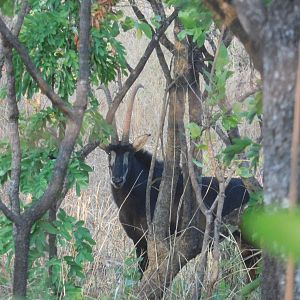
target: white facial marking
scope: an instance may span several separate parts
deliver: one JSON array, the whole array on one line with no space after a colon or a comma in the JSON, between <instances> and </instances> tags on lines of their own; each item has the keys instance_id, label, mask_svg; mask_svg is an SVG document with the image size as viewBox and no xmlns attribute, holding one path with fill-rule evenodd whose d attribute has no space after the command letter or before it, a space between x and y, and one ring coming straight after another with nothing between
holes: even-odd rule
<instances>
[{"instance_id":1,"label":"white facial marking","mask_svg":"<svg viewBox=\"0 0 300 300\"><path fill-rule=\"evenodd\" d=\"M110 158L110 162L109 160L110 166L113 166L115 162L116 156L116 152L115 151L111 151Z\"/></svg>"},{"instance_id":2,"label":"white facial marking","mask_svg":"<svg viewBox=\"0 0 300 300\"><path fill-rule=\"evenodd\" d=\"M129 152L126 152L124 153L123 166L126 170L125 175L124 173L123 180L125 181L127 176L128 170L128 162Z\"/></svg>"}]
</instances>

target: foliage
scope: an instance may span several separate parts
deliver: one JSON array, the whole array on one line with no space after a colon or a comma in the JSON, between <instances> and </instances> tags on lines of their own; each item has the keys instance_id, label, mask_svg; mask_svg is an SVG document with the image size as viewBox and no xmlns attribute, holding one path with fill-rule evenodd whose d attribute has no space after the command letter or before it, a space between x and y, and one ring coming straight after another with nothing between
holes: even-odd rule
<instances>
[{"instance_id":1,"label":"foliage","mask_svg":"<svg viewBox=\"0 0 300 300\"><path fill-rule=\"evenodd\" d=\"M187 129L189 130L191 138L194 140L196 140L198 138L202 135L203 129L197 124L193 122L191 122L187 125Z\"/></svg>"},{"instance_id":2,"label":"foliage","mask_svg":"<svg viewBox=\"0 0 300 300\"><path fill-rule=\"evenodd\" d=\"M55 88L60 96L67 101L69 96L73 95L77 80L79 65L76 39L78 36L79 13L79 1L66 1L64 2L52 0L44 1L31 0L32 9L30 14L26 17L19 37L21 42L26 46L33 61L48 83ZM124 71L126 67L124 46L115 39L119 33L119 27L116 18L110 16L103 21L100 28L93 28L91 33L92 37L91 52L91 82L97 86L100 82L107 83L115 78L117 67ZM17 89L19 99L23 94L30 98L40 90L34 81L27 72L19 56L15 55L14 63L15 62Z\"/></svg>"},{"instance_id":3,"label":"foliage","mask_svg":"<svg viewBox=\"0 0 300 300\"><path fill-rule=\"evenodd\" d=\"M206 89L208 93L208 104L207 111L213 109L209 121L211 126L218 124L227 132L236 129L243 121L252 124L255 118L260 121L262 113L262 95L259 91L254 97L249 97L245 102L245 106L238 102L234 103L230 110L223 104L226 98L226 86L227 80L234 74L230 69L230 61L227 48L221 44L219 55L216 60L214 76L209 80L210 84L206 85ZM261 145L247 137L231 138L231 144L221 150L217 155L221 163L227 167L235 165L237 175L246 178L252 177L255 173L259 164ZM207 145L203 140L204 127L201 127L197 124L192 122L187 125L191 138L195 143L197 149L204 151L208 149ZM239 155L243 153L245 154L250 163L250 168L239 164L240 160ZM198 167L202 169L204 164L194 159L193 162ZM210 78L210 73L206 75Z\"/></svg>"},{"instance_id":4,"label":"foliage","mask_svg":"<svg viewBox=\"0 0 300 300\"><path fill-rule=\"evenodd\" d=\"M29 280L32 284L33 288L32 292L36 292L36 288L41 277L46 277L46 284L42 288L46 286L55 286L55 291L71 298L71 295L75 299L82 299L82 291L80 286L85 278L84 272L84 265L88 262L93 262L92 247L95 243L88 229L84 227L84 221L78 221L73 217L66 214L64 210L60 209L56 220L51 224L47 221L43 219L38 221L34 226L32 230L31 241L30 258L31 266L29 274ZM52 267L52 275L49 283L45 272L47 270L40 259L44 257L48 248L46 241L46 237L47 233L56 234L61 253L66 253L60 257L54 257L46 263L47 267Z\"/></svg>"},{"instance_id":5,"label":"foliage","mask_svg":"<svg viewBox=\"0 0 300 300\"><path fill-rule=\"evenodd\" d=\"M68 215L61 209L58 214L55 222L51 224L44 218L36 222L33 227L31 234L29 264L30 264L29 275L29 280L30 284L29 295L39 293L48 299L56 299L56 296L51 297L51 287L55 286L55 291L73 299L82 299L82 293L81 286L85 276L83 271L84 267L87 262L93 262L92 247L95 243L88 229L84 227L84 221L78 221L73 217ZM6 266L7 273L9 273L10 266L14 251L14 245L12 231L12 223L2 216L0 218L0 256L7 255ZM61 253L66 253L61 257L54 257L45 264L43 259L46 255L48 250L47 233L56 234ZM52 267L52 275L49 279L48 269L44 267ZM7 278L0 278L0 283L4 283Z\"/></svg>"},{"instance_id":6,"label":"foliage","mask_svg":"<svg viewBox=\"0 0 300 300\"><path fill-rule=\"evenodd\" d=\"M13 0L0 0L0 6L1 12L5 15L9 16L13 16L15 8L15 2L17 1Z\"/></svg>"},{"instance_id":7,"label":"foliage","mask_svg":"<svg viewBox=\"0 0 300 300\"><path fill-rule=\"evenodd\" d=\"M135 20L132 18L128 16L123 16L122 14L122 18L120 20L120 24L124 32L125 32L132 29L136 29L136 32L137 38L141 38L144 32L147 38L151 39L152 37L152 31L150 25L144 22ZM153 16L155 17L151 18L151 22L154 27L155 28L159 28L161 20L159 16Z\"/></svg>"},{"instance_id":8,"label":"foliage","mask_svg":"<svg viewBox=\"0 0 300 300\"><path fill-rule=\"evenodd\" d=\"M85 264L93 261L92 247L95 243L88 229L84 227L83 221L79 221L60 210L57 216L57 220L50 224L46 215L33 225L31 234L29 278L30 286L29 294L34 298L37 292L47 299L57 299L56 292L70 299L82 299L83 293L81 287L85 278L84 269ZM75 91L79 68L77 43L79 18L79 1L69 1L47 0L41 1L31 0L30 4L32 9L26 17L19 37L21 42L26 46L35 65L49 85L57 92L64 101L69 102ZM14 64L16 76L16 90L19 101L26 96L25 110L20 112L19 123L22 156L21 165L20 192L27 202L21 204L23 210L39 200L45 191L51 179L60 143L65 134L66 120L63 114L55 107L42 107L38 86L30 76L17 53L14 52ZM95 85L102 83L106 84L114 79L118 69L126 74L125 49L117 39L120 26L119 22L120 16L109 14L102 20L101 27L91 29L91 83ZM83 121L83 125L76 146L77 152L87 142L98 140L105 143L113 130L98 111L99 103L91 91L88 107ZM73 153L67 172L67 184L69 189L75 187L77 196L89 184L89 173L94 170L85 163L78 154ZM7 257L7 268L10 268L10 262L14 252L14 247L11 223L1 215L0 222L0 255ZM3 139L0 143L0 184L4 185L10 178L11 168L11 150L9 142ZM55 234L61 255L45 262L45 258L49 249L48 234ZM1 89L1 97L6 97L6 89ZM53 274L49 277L47 268L51 268Z\"/></svg>"},{"instance_id":9,"label":"foliage","mask_svg":"<svg viewBox=\"0 0 300 300\"><path fill-rule=\"evenodd\" d=\"M201 1L193 0L168 0L166 4L179 8L179 17L184 27L184 29L180 31L178 35L178 39L181 40L188 36L192 36L193 41L199 47L203 46L210 28L212 24L212 14L205 5Z\"/></svg>"},{"instance_id":10,"label":"foliage","mask_svg":"<svg viewBox=\"0 0 300 300\"><path fill-rule=\"evenodd\" d=\"M271 210L259 210L251 209L243 218L243 225L245 233L247 233L249 238L258 245L272 253L278 255L284 254L285 255L292 255L300 261L300 246L299 233L298 229L300 225L300 213L299 209L292 212L290 212L286 209L277 209L275 207Z\"/></svg>"},{"instance_id":11,"label":"foliage","mask_svg":"<svg viewBox=\"0 0 300 300\"><path fill-rule=\"evenodd\" d=\"M116 268L115 271L119 283L115 290L111 292L110 296L105 296L101 295L100 300L116 299L138 299L134 295L134 289L139 282L141 278L141 274L138 268L138 263L141 258L137 258L134 252L130 252L130 253L126 255L122 266Z\"/></svg>"}]
</instances>

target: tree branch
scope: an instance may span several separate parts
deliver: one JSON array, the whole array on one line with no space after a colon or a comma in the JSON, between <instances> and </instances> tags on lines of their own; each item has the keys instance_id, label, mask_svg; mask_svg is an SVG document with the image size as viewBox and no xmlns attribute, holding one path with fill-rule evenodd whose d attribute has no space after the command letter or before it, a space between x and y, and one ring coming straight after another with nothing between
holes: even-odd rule
<instances>
[{"instance_id":1,"label":"tree branch","mask_svg":"<svg viewBox=\"0 0 300 300\"><path fill-rule=\"evenodd\" d=\"M97 88L103 90L105 94L108 106L109 109L113 103L112 98L110 91L106 85L102 84ZM111 138L113 142L117 143L119 142L119 138L118 135L116 119L114 118L112 122L112 125L115 131ZM118 80L119 88L121 88L122 87L121 82L122 81ZM120 72L117 73L120 74Z\"/></svg>"},{"instance_id":2,"label":"tree branch","mask_svg":"<svg viewBox=\"0 0 300 300\"><path fill-rule=\"evenodd\" d=\"M54 106L58 107L64 114L68 116L72 116L73 112L71 106L62 100L53 90L42 77L40 72L36 68L29 55L27 50L24 45L20 43L17 37L13 35L11 31L7 27L1 17L0 20L0 31L2 35L6 40L19 54L28 71L32 77L37 83L43 93L50 99Z\"/></svg>"},{"instance_id":3,"label":"tree branch","mask_svg":"<svg viewBox=\"0 0 300 300\"><path fill-rule=\"evenodd\" d=\"M20 11L15 24L13 26L12 31L13 35L18 36L20 32L22 25L24 21L25 16L29 11L29 5L27 0L24 0ZM2 76L2 72L4 61L4 50L3 45L0 44L0 79Z\"/></svg>"},{"instance_id":4,"label":"tree branch","mask_svg":"<svg viewBox=\"0 0 300 300\"><path fill-rule=\"evenodd\" d=\"M3 203L1 199L0 200L0 209L7 218L11 221L16 224L18 224L20 220L20 215L19 215L8 209L6 205Z\"/></svg>"},{"instance_id":5,"label":"tree branch","mask_svg":"<svg viewBox=\"0 0 300 300\"><path fill-rule=\"evenodd\" d=\"M41 217L59 198L62 190L69 161L80 130L85 109L86 109L89 89L89 56L90 42L89 44L90 30L91 2L90 0L83 0L81 4L80 17L80 34L79 38L80 42L80 61L79 63L80 67L79 78L77 83L76 98L74 105L74 116L77 118L69 117L66 126L65 137L61 143L54 170L48 187L40 199L34 204L24 213L24 217L32 223Z\"/></svg>"},{"instance_id":6,"label":"tree branch","mask_svg":"<svg viewBox=\"0 0 300 300\"><path fill-rule=\"evenodd\" d=\"M5 41L4 49L6 69L8 94L7 96L8 108L8 112L9 134L12 152L11 175L10 185L9 190L9 197L12 207L13 212L20 214L20 205L19 192L21 169L21 150L20 141L18 119L19 121L19 112L17 104L16 96L15 83L15 77L12 59L12 49Z\"/></svg>"},{"instance_id":7,"label":"tree branch","mask_svg":"<svg viewBox=\"0 0 300 300\"><path fill-rule=\"evenodd\" d=\"M125 82L121 90L117 94L114 99L113 103L106 116L106 121L111 124L115 113L119 105L130 88L142 71L150 56L157 45L162 35L177 16L179 11L175 10L165 21L163 24L153 36L144 53L142 57L136 67L131 73Z\"/></svg>"},{"instance_id":8,"label":"tree branch","mask_svg":"<svg viewBox=\"0 0 300 300\"><path fill-rule=\"evenodd\" d=\"M106 116L106 120L108 123L112 123L114 118L115 113L119 105L130 88L142 71L149 58L153 51L159 44L159 39L163 33L177 16L178 12L174 11L166 20L164 24L160 28L152 37L152 39L145 51L144 54L134 70L133 69L131 73L115 97L111 106ZM100 145L100 141L95 141L86 145L79 151L79 155L83 158L85 158ZM143 14L141 13L140 17L143 18Z\"/></svg>"},{"instance_id":9,"label":"tree branch","mask_svg":"<svg viewBox=\"0 0 300 300\"><path fill-rule=\"evenodd\" d=\"M163 52L160 46L160 44L158 44L155 49L156 49L157 56L162 69L165 77L167 81L167 85L169 85L171 83L172 79L171 77L169 68L167 63L166 62ZM133 0L129 0L129 1L134 12L138 19L143 22L149 25L150 29L151 27L152 34L155 34L155 32L151 25L149 24L144 15L137 6L135 1Z\"/></svg>"},{"instance_id":10,"label":"tree branch","mask_svg":"<svg viewBox=\"0 0 300 300\"><path fill-rule=\"evenodd\" d=\"M205 4L214 12L214 17L224 23L228 27L229 27L233 34L238 37L245 47L246 50L252 58L255 67L259 70L262 75L263 73L263 68L262 59L260 53L262 50L263 41L257 38L253 39L251 38L243 27L237 13L236 8L229 0L204 0ZM256 2L260 0L255 0ZM247 0L247 2L251 2ZM242 0L239 1L242 2Z\"/></svg>"},{"instance_id":11,"label":"tree branch","mask_svg":"<svg viewBox=\"0 0 300 300\"><path fill-rule=\"evenodd\" d=\"M153 11L156 15L160 16L163 22L165 21L166 17L166 16L163 5L161 1L158 1L148 0L151 6ZM160 43L168 50L173 54L175 50L175 47L173 43L169 40L165 34L164 33L160 39Z\"/></svg>"},{"instance_id":12,"label":"tree branch","mask_svg":"<svg viewBox=\"0 0 300 300\"><path fill-rule=\"evenodd\" d=\"M262 40L264 31L263 30L266 20L266 10L261 0L234 0L233 2L235 5L238 16L241 23L244 29L249 35L254 40L258 40L256 39Z\"/></svg>"},{"instance_id":13,"label":"tree branch","mask_svg":"<svg viewBox=\"0 0 300 300\"><path fill-rule=\"evenodd\" d=\"M156 48L156 54L165 77L168 86L172 82L172 78L170 73L170 69L166 61L165 57L161 48L159 44Z\"/></svg>"}]
</instances>

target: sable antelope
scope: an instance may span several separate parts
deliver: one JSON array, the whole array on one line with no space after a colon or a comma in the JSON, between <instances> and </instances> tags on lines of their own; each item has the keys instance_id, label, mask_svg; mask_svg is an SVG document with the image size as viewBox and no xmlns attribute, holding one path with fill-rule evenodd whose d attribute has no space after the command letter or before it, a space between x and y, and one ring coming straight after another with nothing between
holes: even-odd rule
<instances>
[{"instance_id":1,"label":"sable antelope","mask_svg":"<svg viewBox=\"0 0 300 300\"><path fill-rule=\"evenodd\" d=\"M129 133L134 100L136 94L141 85L138 85L134 90L130 99L127 112L124 123L122 139L120 141L117 134L112 140L111 144L102 148L108 154L109 168L112 192L114 200L119 209L119 219L125 231L135 244L137 257L141 257L139 265L140 270L143 271L147 268L148 261L147 252L147 242L145 234L147 232L146 209L146 194L147 182L152 156L149 152L143 150L149 135L141 136L132 143L129 142ZM248 201L249 196L245 187L240 179L234 178L230 182L225 191L225 199L223 211L223 215L227 214L244 203ZM151 189L150 197L151 217L153 217L155 207L159 191L160 184L164 166L163 162L156 160ZM216 178L210 177L202 177L202 195L207 206L211 206L218 194L219 187ZM177 185L176 192L171 214L170 231L171 235L175 232L178 204L183 191L183 178L181 173Z\"/></svg>"}]
</instances>

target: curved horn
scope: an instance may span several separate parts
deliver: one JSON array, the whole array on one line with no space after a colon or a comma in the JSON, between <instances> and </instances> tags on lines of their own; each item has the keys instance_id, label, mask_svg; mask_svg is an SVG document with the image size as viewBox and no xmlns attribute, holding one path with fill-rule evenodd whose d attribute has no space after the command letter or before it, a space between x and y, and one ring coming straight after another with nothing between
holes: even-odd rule
<instances>
[{"instance_id":1,"label":"curved horn","mask_svg":"<svg viewBox=\"0 0 300 300\"><path fill-rule=\"evenodd\" d=\"M105 94L108 106L110 108L112 104L112 97L110 91L106 85L102 84L97 88L103 90ZM111 143L114 144L118 144L119 142L118 134L117 129L116 120L117 119L113 118L112 124L114 131L114 132L111 137Z\"/></svg>"},{"instance_id":2,"label":"curved horn","mask_svg":"<svg viewBox=\"0 0 300 300\"><path fill-rule=\"evenodd\" d=\"M135 97L137 93L140 88L144 88L143 85L139 84L133 89L129 102L126 114L124 121L123 131L122 140L122 144L126 144L129 143L129 137L131 120L133 108Z\"/></svg>"}]
</instances>

